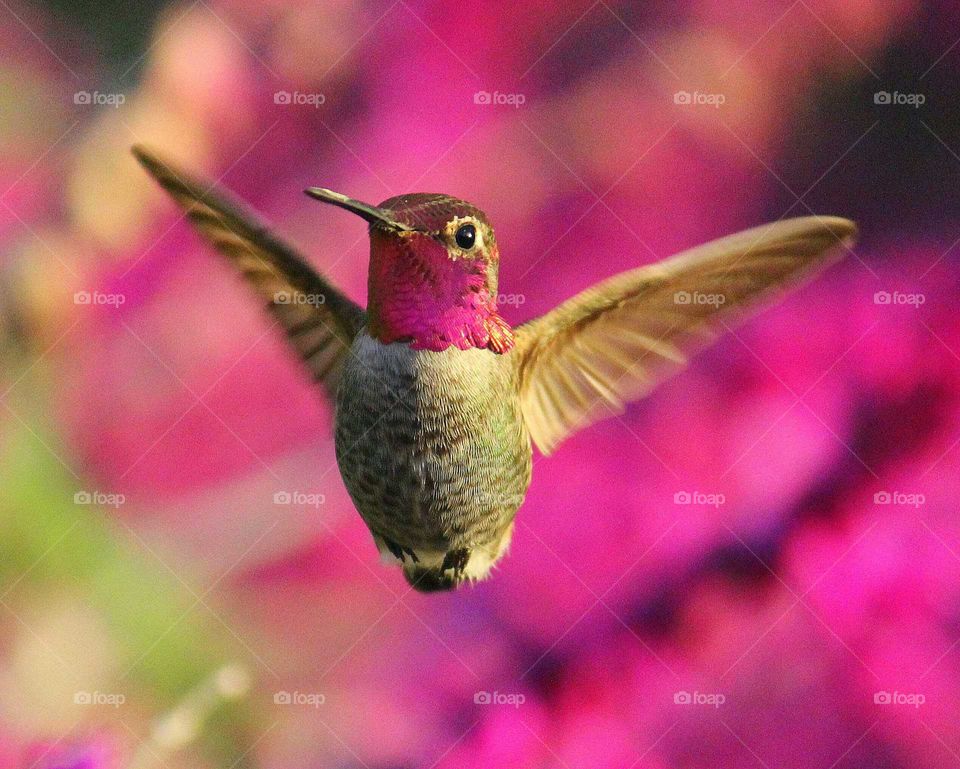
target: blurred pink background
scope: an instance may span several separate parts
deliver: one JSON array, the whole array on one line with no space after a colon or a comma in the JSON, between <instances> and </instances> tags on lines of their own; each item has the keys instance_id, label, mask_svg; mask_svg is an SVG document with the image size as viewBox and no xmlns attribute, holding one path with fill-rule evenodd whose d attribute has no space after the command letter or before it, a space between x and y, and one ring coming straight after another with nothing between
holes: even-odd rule
<instances>
[{"instance_id":1,"label":"blurred pink background","mask_svg":"<svg viewBox=\"0 0 960 769\"><path fill-rule=\"evenodd\" d=\"M950 767L960 765L960 397L960 322L957 315L960 123L955 94L960 61L957 2L854 0L513 3L201 1L161 4L109 26L118 7L0 4L0 275L9 364L0 375L0 446L26 431L42 440L40 483L99 492L100 507L73 506L70 516L103 524L112 543L200 599L196 607L233 649L212 667L238 659L252 680L242 713L151 759L141 748L193 681L131 685L126 674L149 663L153 645L192 632L193 616L132 642L68 577L35 586L29 560L0 584L0 766L217 766L217 730L236 733L243 766L295 767L803 767ZM839 266L719 342L645 401L571 439L550 459L538 458L510 553L491 581L447 596L410 594L398 571L385 569L335 470L329 411L239 279L200 240L128 155L131 143L147 142L246 199L356 300L365 298L367 236L361 222L301 194L315 184L373 202L408 191L443 191L477 203L497 226L508 321L524 321L605 276L764 221L814 212L858 220L863 240ZM77 704L75 670L89 691L128 693L119 707ZM46 562L70 547L73 534L57 530L36 545ZM315 504L274 504L278 490L314 495ZM277 701L281 692L314 695L313 704Z\"/></svg>"}]
</instances>

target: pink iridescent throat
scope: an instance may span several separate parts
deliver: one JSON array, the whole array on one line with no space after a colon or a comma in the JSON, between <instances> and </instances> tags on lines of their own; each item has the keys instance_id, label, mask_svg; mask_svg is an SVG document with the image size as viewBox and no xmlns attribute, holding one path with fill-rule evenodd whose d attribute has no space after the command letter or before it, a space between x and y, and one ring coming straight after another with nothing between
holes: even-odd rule
<instances>
[{"instance_id":1,"label":"pink iridescent throat","mask_svg":"<svg viewBox=\"0 0 960 769\"><path fill-rule=\"evenodd\" d=\"M405 342L414 350L442 351L450 347L488 349L498 354L506 353L515 345L512 329L496 310L496 246L489 261L481 258L451 258L443 244L427 234L385 232L374 227L371 232L371 249L368 308L368 328L371 335L382 343Z\"/></svg>"}]
</instances>

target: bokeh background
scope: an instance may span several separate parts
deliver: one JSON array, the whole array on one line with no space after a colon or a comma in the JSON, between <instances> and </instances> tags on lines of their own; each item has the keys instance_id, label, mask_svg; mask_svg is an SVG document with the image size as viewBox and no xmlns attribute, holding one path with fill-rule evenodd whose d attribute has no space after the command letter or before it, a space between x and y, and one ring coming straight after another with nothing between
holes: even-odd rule
<instances>
[{"instance_id":1,"label":"bokeh background","mask_svg":"<svg viewBox=\"0 0 960 769\"><path fill-rule=\"evenodd\" d=\"M0 2L0 765L33 769L395 767L912 768L960 766L960 251L960 3L944 0L687 0L482 3L206 0ZM497 226L508 320L526 320L600 278L763 221L817 212L859 221L862 241L824 276L725 338L647 400L569 440L551 459L538 458L511 552L490 582L449 595L412 594L397 571L384 568L335 471L329 411L239 280L195 235L128 155L132 142L147 142L246 199L353 297L364 299L368 240L362 222L303 197L302 188L319 184L374 202L405 191L443 191L478 203Z\"/></svg>"}]
</instances>

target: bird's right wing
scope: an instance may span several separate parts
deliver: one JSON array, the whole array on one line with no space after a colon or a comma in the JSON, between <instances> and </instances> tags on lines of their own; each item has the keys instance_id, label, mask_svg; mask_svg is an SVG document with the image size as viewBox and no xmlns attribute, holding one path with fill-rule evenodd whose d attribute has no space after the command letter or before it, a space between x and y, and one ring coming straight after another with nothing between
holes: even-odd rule
<instances>
[{"instance_id":1,"label":"bird's right wing","mask_svg":"<svg viewBox=\"0 0 960 769\"><path fill-rule=\"evenodd\" d=\"M289 342L316 380L335 398L336 385L343 362L358 331L364 322L365 312L320 275L290 247L276 238L252 215L222 193L199 181L150 150L136 145L132 150L135 157L184 210L200 233L238 269L285 331Z\"/></svg>"},{"instance_id":2,"label":"bird's right wing","mask_svg":"<svg viewBox=\"0 0 960 769\"><path fill-rule=\"evenodd\" d=\"M589 288L544 315L516 328L522 413L535 443L546 455L569 434L613 412L621 412L627 402L643 396L672 371L685 364L688 354L709 342L720 324L733 324L771 294L791 286L825 265L841 244L850 245L857 231L853 222L835 217L811 216L776 222L720 239L659 262L617 275Z\"/></svg>"}]
</instances>

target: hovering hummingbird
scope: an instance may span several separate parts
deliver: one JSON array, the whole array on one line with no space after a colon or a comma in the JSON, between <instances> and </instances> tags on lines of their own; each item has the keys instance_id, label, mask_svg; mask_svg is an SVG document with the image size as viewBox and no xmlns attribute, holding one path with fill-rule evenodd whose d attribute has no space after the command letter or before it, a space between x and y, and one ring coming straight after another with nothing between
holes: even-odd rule
<instances>
[{"instance_id":1,"label":"hovering hummingbird","mask_svg":"<svg viewBox=\"0 0 960 769\"><path fill-rule=\"evenodd\" d=\"M342 293L238 204L140 145L135 157L186 212L204 237L238 268L285 331L289 343L336 406L335 443L338 466L349 493L383 557L399 563L408 582L419 591L447 590L485 577L509 547L515 516L531 481L532 441L545 456L570 434L646 394L670 372L685 363L687 353L707 343L720 322L733 323L770 294L810 276L856 236L855 224L843 218L812 216L781 221L741 232L600 282L538 318L512 328L497 311L500 253L491 222L476 206L445 194L403 194L373 206L320 187L305 190L309 196L352 212L368 222L371 247L366 311Z\"/></svg>"}]
</instances>

